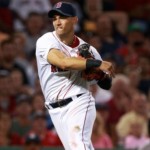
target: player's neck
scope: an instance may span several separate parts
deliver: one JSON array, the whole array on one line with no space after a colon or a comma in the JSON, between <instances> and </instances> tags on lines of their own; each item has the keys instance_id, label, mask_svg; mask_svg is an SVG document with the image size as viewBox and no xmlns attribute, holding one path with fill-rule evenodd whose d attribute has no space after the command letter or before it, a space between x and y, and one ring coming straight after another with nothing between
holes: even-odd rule
<instances>
[{"instance_id":1,"label":"player's neck","mask_svg":"<svg viewBox=\"0 0 150 150\"><path fill-rule=\"evenodd\" d=\"M71 46L73 43L75 39L75 37L74 33L69 35L64 35L60 36L62 35L57 35L60 40L61 41L65 44L69 46Z\"/></svg>"}]
</instances>

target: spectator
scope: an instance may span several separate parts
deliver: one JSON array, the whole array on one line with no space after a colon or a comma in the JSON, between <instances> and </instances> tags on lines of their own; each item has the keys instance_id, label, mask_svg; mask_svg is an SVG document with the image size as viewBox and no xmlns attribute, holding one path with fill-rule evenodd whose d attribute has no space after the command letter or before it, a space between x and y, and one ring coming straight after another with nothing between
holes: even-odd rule
<instances>
[{"instance_id":1,"label":"spectator","mask_svg":"<svg viewBox=\"0 0 150 150\"><path fill-rule=\"evenodd\" d=\"M97 16L102 13L102 0L93 0L95 1L91 0L86 0L85 6L84 11L85 9L85 13L88 19L92 21L93 19L93 22L96 18L97 20Z\"/></svg>"},{"instance_id":2,"label":"spectator","mask_svg":"<svg viewBox=\"0 0 150 150\"><path fill-rule=\"evenodd\" d=\"M150 139L147 137L149 136L143 135L144 124L143 123L144 120L142 119L144 118L138 115L136 115L134 116L129 120L128 119L129 130L127 135L124 140L124 147L127 149L137 149L141 147L147 143L150 142Z\"/></svg>"},{"instance_id":3,"label":"spectator","mask_svg":"<svg viewBox=\"0 0 150 150\"><path fill-rule=\"evenodd\" d=\"M130 4L128 1L124 0L120 1L121 0L116 0L115 3L115 9L118 11L122 11L127 12L129 16L132 20L135 19L144 20L149 19L149 11L150 1L148 0L134 0L130 1Z\"/></svg>"},{"instance_id":4,"label":"spectator","mask_svg":"<svg viewBox=\"0 0 150 150\"><path fill-rule=\"evenodd\" d=\"M106 133L105 129L105 125L103 120L100 114L97 112L96 121L95 119L92 135L92 141L94 148L98 148L103 149L113 148L113 145L111 139L107 133Z\"/></svg>"},{"instance_id":5,"label":"spectator","mask_svg":"<svg viewBox=\"0 0 150 150\"><path fill-rule=\"evenodd\" d=\"M16 145L20 145L22 144L22 140L17 133L14 133L10 132L12 120L11 117L8 113L4 112L0 112L0 146L5 146Z\"/></svg>"},{"instance_id":6,"label":"spectator","mask_svg":"<svg viewBox=\"0 0 150 150\"><path fill-rule=\"evenodd\" d=\"M52 129L54 127L50 117L46 109L45 108L44 102L44 98L42 93L37 93L33 96L32 105L33 110L32 114L34 115L34 113L41 111L45 112L45 118L47 122L47 127L48 129Z\"/></svg>"},{"instance_id":7,"label":"spectator","mask_svg":"<svg viewBox=\"0 0 150 150\"><path fill-rule=\"evenodd\" d=\"M44 102L44 98L42 94L43 93L38 93L34 95L32 101L33 114L35 112L41 111L45 111L46 110L45 107Z\"/></svg>"},{"instance_id":8,"label":"spectator","mask_svg":"<svg viewBox=\"0 0 150 150\"><path fill-rule=\"evenodd\" d=\"M113 19L109 15L104 13L104 14L99 15L99 17L97 17L97 21L96 24L97 30L96 30L99 37L101 39L102 45L101 49L99 51L103 58L107 57L111 55L115 55L116 50L120 47L125 43L125 37L121 34L117 28L117 24L115 24Z\"/></svg>"},{"instance_id":9,"label":"spectator","mask_svg":"<svg viewBox=\"0 0 150 150\"><path fill-rule=\"evenodd\" d=\"M100 129L104 123L105 131L109 133L114 146L115 146L121 141L122 143L122 136L125 141L126 145L135 146L132 144L140 143L147 140L148 128L150 136L150 120L148 124L149 114L147 119L147 108L148 104L140 92L142 92L150 99L150 71L149 67L150 57L150 37L147 31L149 15L149 0L133 0L129 2L124 0L120 1L106 0L71 0L74 6L78 8L77 14L79 18L79 23L75 30L80 32L77 34L97 49L99 53L101 53L105 59L109 60L116 65L116 73L118 73L113 81L112 87L110 91L103 90L96 86L91 85L91 90L96 100L96 108L99 113L103 123L99 125ZM9 146L22 144L20 135L24 137L28 132L32 131L36 132L41 136L38 138L44 137L43 144L38 142L25 143L24 149L29 150L33 149L38 150L42 150L42 145L55 146L60 142L57 136L53 130L53 125L45 109L43 101L43 95L41 95L41 88L39 84L39 80L37 74L37 68L35 60L35 40L44 32L53 28L48 23L52 21L48 19L45 25L43 20L47 18L47 12L55 3L61 0L2 0L0 3L0 146ZM22 101L18 101L20 93L29 96L33 96L33 100ZM35 112L42 111L46 113L44 118L33 117ZM94 140L96 142L98 136L99 130L93 130ZM135 138L140 131L143 133L141 138ZM124 138L129 126L131 132ZM29 140L33 137L29 135ZM129 25L128 27L128 21L131 21ZM143 119L141 121L141 115ZM31 125L33 126L31 131ZM55 142L53 143L53 138Z\"/></svg>"},{"instance_id":10,"label":"spectator","mask_svg":"<svg viewBox=\"0 0 150 150\"><path fill-rule=\"evenodd\" d=\"M111 100L107 103L109 110L109 114L106 125L107 125L108 132L110 135L113 141L114 145L116 145L118 141L118 139L116 131L116 125L122 115L123 115L128 111L130 110L130 88L129 88L130 86L128 77L122 74L118 74L113 80L111 89L112 95L113 95Z\"/></svg>"},{"instance_id":11,"label":"spectator","mask_svg":"<svg viewBox=\"0 0 150 150\"><path fill-rule=\"evenodd\" d=\"M18 95L23 94L31 95L32 96L34 92L34 88L33 90L29 85L25 85L23 81L23 77L21 71L17 69L15 69L11 71L10 76L11 84L12 88L10 89L11 95L12 97L17 98Z\"/></svg>"},{"instance_id":12,"label":"spectator","mask_svg":"<svg viewBox=\"0 0 150 150\"><path fill-rule=\"evenodd\" d=\"M39 13L44 16L51 8L51 4L49 0L25 0L27 1L21 0L13 0L12 2L11 0L10 6L9 6L11 10L12 10L14 15L13 14L14 20L14 29L18 31L22 30L23 28L24 30L24 25L25 21L30 13L32 12L36 12Z\"/></svg>"},{"instance_id":13,"label":"spectator","mask_svg":"<svg viewBox=\"0 0 150 150\"><path fill-rule=\"evenodd\" d=\"M133 92L138 92L139 90L139 86L141 78L141 70L139 66L134 66L134 67L130 65L127 65L125 69L124 67L124 72L126 75L127 76L128 76L130 84L130 90L131 94Z\"/></svg>"},{"instance_id":14,"label":"spectator","mask_svg":"<svg viewBox=\"0 0 150 150\"><path fill-rule=\"evenodd\" d=\"M35 49L36 41L38 38L39 37L43 34L44 30L43 32L44 22L43 24L44 20L44 19L41 14L35 12L31 12L28 16L26 20L25 28L24 33L26 39L25 48L25 52L28 58L30 58L30 56L33 50L34 51Z\"/></svg>"},{"instance_id":15,"label":"spectator","mask_svg":"<svg viewBox=\"0 0 150 150\"><path fill-rule=\"evenodd\" d=\"M35 112L33 116L32 125L31 130L27 133L31 134L29 133L33 133L37 135L38 135L41 141L42 146L54 146L52 147L62 146L62 145L58 136L56 132L51 130L49 130L47 129L46 118L45 112L41 111L37 111L39 112Z\"/></svg>"},{"instance_id":16,"label":"spectator","mask_svg":"<svg viewBox=\"0 0 150 150\"><path fill-rule=\"evenodd\" d=\"M16 48L14 42L12 38L12 37L8 39L3 41L1 44L1 48L2 56L3 57L2 60L0 68L9 70L10 72L14 69L18 69L22 72L25 85L26 84L28 84L28 79L27 74L25 68L18 63L16 61L16 55L17 57Z\"/></svg>"},{"instance_id":17,"label":"spectator","mask_svg":"<svg viewBox=\"0 0 150 150\"><path fill-rule=\"evenodd\" d=\"M87 0L85 4L85 8L84 11L85 9L86 18L83 23L83 28L86 30L84 31L93 32L97 33L96 26L101 27L95 23L99 19L96 19L100 17L98 16L103 16L111 18L112 22L116 25L116 29L118 36L120 32L120 38L124 36L121 36L121 34L125 35L126 33L128 22L128 18L127 14L122 11L123 12L119 11L108 11L104 10L104 1L102 0L88 0L88 2ZM114 27L113 28L114 30Z\"/></svg>"},{"instance_id":18,"label":"spectator","mask_svg":"<svg viewBox=\"0 0 150 150\"><path fill-rule=\"evenodd\" d=\"M144 93L148 96L149 96L150 92L150 66L149 68L150 64L150 59L149 59L150 57L148 56L143 57L145 56L143 56L139 58L139 63L138 61L139 67L141 70L141 75L140 73L141 77L138 87L139 90Z\"/></svg>"},{"instance_id":19,"label":"spectator","mask_svg":"<svg viewBox=\"0 0 150 150\"><path fill-rule=\"evenodd\" d=\"M102 13L102 0L93 0L95 1L91 0L86 0L85 7L84 5L85 18L83 24L83 30L87 31L88 32L92 32L96 33L96 26L95 22L99 15L100 14Z\"/></svg>"},{"instance_id":20,"label":"spectator","mask_svg":"<svg viewBox=\"0 0 150 150\"><path fill-rule=\"evenodd\" d=\"M117 131L117 133L119 137L121 140L125 138L130 132L129 133L130 127L129 121L130 122L132 122L133 118L140 116L143 119L141 123L142 123L142 135L147 136L148 134L148 126L147 109L147 101L146 96L140 93L132 93L133 95L132 94L131 105L130 103L131 107L131 110L122 116L118 122L116 127Z\"/></svg>"},{"instance_id":21,"label":"spectator","mask_svg":"<svg viewBox=\"0 0 150 150\"><path fill-rule=\"evenodd\" d=\"M11 95L11 91L10 87L11 89L10 80L10 73L9 71L4 69L0 69L0 111L9 112L7 113L13 114L15 110L16 103L14 98Z\"/></svg>"},{"instance_id":22,"label":"spectator","mask_svg":"<svg viewBox=\"0 0 150 150\"><path fill-rule=\"evenodd\" d=\"M145 35L146 29L145 25L140 22L134 22L130 24L128 28L127 39L127 44L119 48L118 49L116 52L122 59L126 64L129 64L133 66L137 66L138 64L139 57L141 57L143 55L147 55L147 49L145 49L145 43L146 39Z\"/></svg>"},{"instance_id":23,"label":"spectator","mask_svg":"<svg viewBox=\"0 0 150 150\"><path fill-rule=\"evenodd\" d=\"M17 133L22 137L24 137L29 130L30 130L31 126L31 118L30 120L32 108L30 102L31 104L31 100L29 96L27 95L23 95L25 94L18 96L17 101L16 112L16 116L13 118L11 131Z\"/></svg>"},{"instance_id":24,"label":"spectator","mask_svg":"<svg viewBox=\"0 0 150 150\"><path fill-rule=\"evenodd\" d=\"M41 141L39 137L35 134L30 134L26 136L23 150L41 150L42 148Z\"/></svg>"},{"instance_id":25,"label":"spectator","mask_svg":"<svg viewBox=\"0 0 150 150\"><path fill-rule=\"evenodd\" d=\"M108 125L107 124L108 118L110 114L109 113L109 108L107 104L108 103L103 103L101 104L96 104L96 109L98 113L100 113L101 116L105 126L106 132L109 132Z\"/></svg>"},{"instance_id":26,"label":"spectator","mask_svg":"<svg viewBox=\"0 0 150 150\"><path fill-rule=\"evenodd\" d=\"M30 87L34 87L35 85L35 79L36 73L32 65L29 61L27 56L25 52L25 45L27 40L25 39L27 39L23 32L16 32L18 33L14 33L13 36L14 43L16 46L16 51L17 55L15 60L18 65L19 63L19 65L23 67L21 68L25 68L25 70L28 80L28 84Z\"/></svg>"}]
</instances>

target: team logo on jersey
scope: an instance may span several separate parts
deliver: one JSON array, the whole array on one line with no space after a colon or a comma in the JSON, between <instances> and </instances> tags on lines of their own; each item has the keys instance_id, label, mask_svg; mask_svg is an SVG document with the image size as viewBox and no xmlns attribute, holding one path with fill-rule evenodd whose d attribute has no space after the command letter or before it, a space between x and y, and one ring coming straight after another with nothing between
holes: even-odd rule
<instances>
[{"instance_id":1,"label":"team logo on jersey","mask_svg":"<svg viewBox=\"0 0 150 150\"><path fill-rule=\"evenodd\" d=\"M62 4L62 2L58 2L55 7L58 8L60 8Z\"/></svg>"}]
</instances>

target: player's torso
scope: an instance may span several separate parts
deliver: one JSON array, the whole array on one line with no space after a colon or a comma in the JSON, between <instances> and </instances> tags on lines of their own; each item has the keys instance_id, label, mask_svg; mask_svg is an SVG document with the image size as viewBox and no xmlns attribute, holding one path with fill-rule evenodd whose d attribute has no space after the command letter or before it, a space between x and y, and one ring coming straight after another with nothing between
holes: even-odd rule
<instances>
[{"instance_id":1,"label":"player's torso","mask_svg":"<svg viewBox=\"0 0 150 150\"><path fill-rule=\"evenodd\" d=\"M39 76L41 85L46 101L51 102L55 102L57 98L58 99L62 99L66 98L71 97L80 93L84 93L87 92L87 82L82 78L81 77L81 71L73 70L62 70L59 68L48 63L46 59L44 59L40 58L40 55L37 55L37 60ZM78 38L79 42L79 45L75 47L73 48L70 47L61 42L57 37L55 33L56 32L50 32L48 36L47 34L48 41L56 44L55 45L57 44L57 46L52 48L59 48L65 54L69 57L77 57L78 55L78 46L83 43L85 42Z\"/></svg>"}]
</instances>

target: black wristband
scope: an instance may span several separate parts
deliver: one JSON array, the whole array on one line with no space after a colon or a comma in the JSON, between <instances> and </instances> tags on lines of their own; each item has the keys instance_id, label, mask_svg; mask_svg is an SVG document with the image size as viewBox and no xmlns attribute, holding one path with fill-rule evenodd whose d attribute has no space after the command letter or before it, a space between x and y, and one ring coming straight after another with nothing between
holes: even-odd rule
<instances>
[{"instance_id":1,"label":"black wristband","mask_svg":"<svg viewBox=\"0 0 150 150\"><path fill-rule=\"evenodd\" d=\"M111 88L112 84L112 78L108 76L105 76L103 79L98 81L97 83L99 86L100 87L103 89L108 90Z\"/></svg>"},{"instance_id":2,"label":"black wristband","mask_svg":"<svg viewBox=\"0 0 150 150\"><path fill-rule=\"evenodd\" d=\"M101 65L102 61L93 59L87 59L86 62L86 69L89 69L93 67L99 67Z\"/></svg>"}]
</instances>

